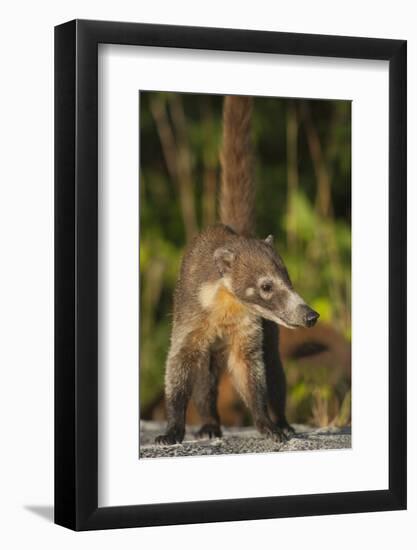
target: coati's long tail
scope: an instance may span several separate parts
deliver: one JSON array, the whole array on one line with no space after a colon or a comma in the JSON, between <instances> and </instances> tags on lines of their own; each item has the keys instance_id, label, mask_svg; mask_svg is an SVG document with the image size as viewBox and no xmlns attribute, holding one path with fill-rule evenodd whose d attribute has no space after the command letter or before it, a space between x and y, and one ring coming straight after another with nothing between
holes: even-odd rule
<instances>
[{"instance_id":1,"label":"coati's long tail","mask_svg":"<svg viewBox=\"0 0 417 550\"><path fill-rule=\"evenodd\" d=\"M220 197L220 218L222 223L231 227L240 235L251 236L254 230L254 211L255 191L253 179L253 159L251 134L252 98L241 96L225 96L223 112L223 142L221 154L222 178Z\"/></svg>"}]
</instances>

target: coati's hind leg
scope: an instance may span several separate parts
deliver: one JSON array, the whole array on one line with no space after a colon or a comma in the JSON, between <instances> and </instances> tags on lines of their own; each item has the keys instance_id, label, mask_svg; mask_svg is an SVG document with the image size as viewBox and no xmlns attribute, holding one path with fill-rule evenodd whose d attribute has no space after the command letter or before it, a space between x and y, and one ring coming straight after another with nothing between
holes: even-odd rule
<instances>
[{"instance_id":1,"label":"coati's hind leg","mask_svg":"<svg viewBox=\"0 0 417 550\"><path fill-rule=\"evenodd\" d=\"M219 416L217 406L219 377L224 361L224 352L220 350L210 352L210 361L207 369L200 369L196 375L193 392L193 399L202 422L202 426L197 433L197 437L221 437L222 435Z\"/></svg>"},{"instance_id":2,"label":"coati's hind leg","mask_svg":"<svg viewBox=\"0 0 417 550\"><path fill-rule=\"evenodd\" d=\"M208 363L209 359L208 352L203 349L199 348L197 341L193 346L193 342L187 339L179 347L174 338L174 342L171 346L167 361L165 377L165 393L167 420L167 429L165 434L158 436L155 440L156 443L169 445L182 442L185 434L185 416L187 407L192 391L196 373L197 371L208 368Z\"/></svg>"},{"instance_id":3,"label":"coati's hind leg","mask_svg":"<svg viewBox=\"0 0 417 550\"><path fill-rule=\"evenodd\" d=\"M284 431L276 424L271 420L268 410L268 396L265 364L263 360L262 339L262 328L260 323L258 329L253 332L234 342L230 350L228 366L235 384L236 388L251 411L254 423L259 432L276 441L285 441L287 437Z\"/></svg>"},{"instance_id":4,"label":"coati's hind leg","mask_svg":"<svg viewBox=\"0 0 417 550\"><path fill-rule=\"evenodd\" d=\"M262 319L263 331L263 357L265 365L268 400L269 407L273 421L288 435L292 435L296 432L287 421L285 412L286 406L286 379L279 352L279 329L275 323L268 320Z\"/></svg>"}]
</instances>

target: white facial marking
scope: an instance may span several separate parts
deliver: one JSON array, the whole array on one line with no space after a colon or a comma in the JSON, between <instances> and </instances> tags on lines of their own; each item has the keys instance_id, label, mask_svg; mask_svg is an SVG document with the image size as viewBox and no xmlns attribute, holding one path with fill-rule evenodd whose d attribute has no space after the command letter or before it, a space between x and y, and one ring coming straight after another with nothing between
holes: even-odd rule
<instances>
[{"instance_id":1,"label":"white facial marking","mask_svg":"<svg viewBox=\"0 0 417 550\"><path fill-rule=\"evenodd\" d=\"M290 310L294 310L300 305L306 304L305 303L305 301L294 291L289 291L288 293L286 307Z\"/></svg>"},{"instance_id":2,"label":"white facial marking","mask_svg":"<svg viewBox=\"0 0 417 550\"><path fill-rule=\"evenodd\" d=\"M257 283L258 287L261 297L265 300L270 300L272 297L276 288L279 288L276 281L276 277L272 276L264 276L259 278ZM269 290L264 290L264 286L268 285Z\"/></svg>"},{"instance_id":3,"label":"white facial marking","mask_svg":"<svg viewBox=\"0 0 417 550\"><path fill-rule=\"evenodd\" d=\"M245 293L247 297L252 297L255 293L255 289L252 287L250 287L246 289Z\"/></svg>"},{"instance_id":4,"label":"white facial marking","mask_svg":"<svg viewBox=\"0 0 417 550\"><path fill-rule=\"evenodd\" d=\"M287 323L281 318L277 315L275 314L271 311L256 304L255 303L252 307L256 310L259 315L264 318L272 321L287 328L292 329L296 328L296 326Z\"/></svg>"}]
</instances>

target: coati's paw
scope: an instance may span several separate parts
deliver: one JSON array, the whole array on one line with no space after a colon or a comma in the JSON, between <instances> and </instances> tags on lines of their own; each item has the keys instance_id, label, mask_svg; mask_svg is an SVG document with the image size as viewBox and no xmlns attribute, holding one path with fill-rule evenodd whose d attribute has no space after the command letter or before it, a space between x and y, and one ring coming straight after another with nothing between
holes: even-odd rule
<instances>
[{"instance_id":1,"label":"coati's paw","mask_svg":"<svg viewBox=\"0 0 417 550\"><path fill-rule=\"evenodd\" d=\"M279 427L289 439L290 438L295 434L295 429L288 423L286 419L282 420L277 422L278 429Z\"/></svg>"},{"instance_id":2,"label":"coati's paw","mask_svg":"<svg viewBox=\"0 0 417 550\"><path fill-rule=\"evenodd\" d=\"M218 438L222 437L222 432L220 426L217 424L205 424L197 431L196 436L199 438L205 438L207 437L211 439L214 438Z\"/></svg>"},{"instance_id":3,"label":"coati's paw","mask_svg":"<svg viewBox=\"0 0 417 550\"><path fill-rule=\"evenodd\" d=\"M171 445L179 443L182 443L185 434L184 431L185 430L175 429L176 428L168 430L165 434L155 437L155 443L161 445Z\"/></svg>"},{"instance_id":4,"label":"coati's paw","mask_svg":"<svg viewBox=\"0 0 417 550\"><path fill-rule=\"evenodd\" d=\"M284 442L288 440L288 437L283 429L275 425L271 422L260 422L262 423L257 423L256 427L261 434L276 442Z\"/></svg>"}]
</instances>

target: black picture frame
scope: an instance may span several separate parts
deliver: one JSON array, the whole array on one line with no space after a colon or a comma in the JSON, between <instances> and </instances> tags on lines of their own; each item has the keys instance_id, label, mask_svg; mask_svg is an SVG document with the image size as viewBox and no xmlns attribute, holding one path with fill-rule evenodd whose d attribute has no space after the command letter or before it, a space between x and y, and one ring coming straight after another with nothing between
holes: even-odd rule
<instances>
[{"instance_id":1,"label":"black picture frame","mask_svg":"<svg viewBox=\"0 0 417 550\"><path fill-rule=\"evenodd\" d=\"M210 28L201 28L98 21L74 20L55 27L55 523L76 530L85 530L270 518L406 509L406 111L406 40L396 40ZM98 352L97 348L98 322L98 130L98 45L103 43L181 48L380 60L389 61L389 476L389 488L385 490L176 503L110 507L98 507Z\"/></svg>"}]
</instances>

